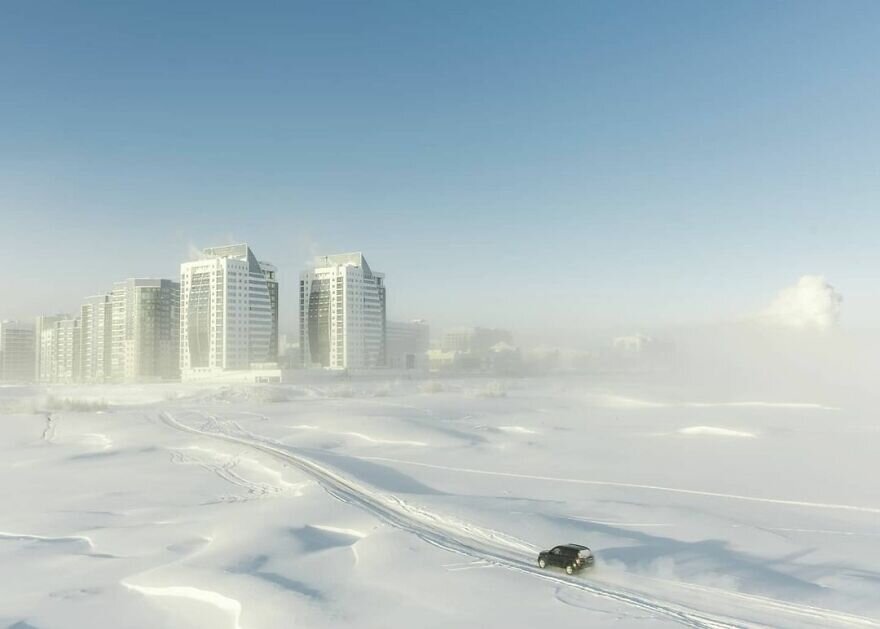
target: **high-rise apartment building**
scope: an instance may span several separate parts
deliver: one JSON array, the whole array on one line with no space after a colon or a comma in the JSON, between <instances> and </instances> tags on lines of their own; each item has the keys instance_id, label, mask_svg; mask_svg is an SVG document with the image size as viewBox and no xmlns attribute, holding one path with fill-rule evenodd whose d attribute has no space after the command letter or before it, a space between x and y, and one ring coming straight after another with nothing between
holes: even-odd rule
<instances>
[{"instance_id":1,"label":"high-rise apartment building","mask_svg":"<svg viewBox=\"0 0 880 629\"><path fill-rule=\"evenodd\" d=\"M54 339L55 348L53 382L64 383L71 383L80 381L81 362L80 360L81 338L80 318L69 318L55 322Z\"/></svg>"},{"instance_id":2,"label":"high-rise apartment building","mask_svg":"<svg viewBox=\"0 0 880 629\"><path fill-rule=\"evenodd\" d=\"M200 260L182 263L181 268L180 297L180 366L183 379L224 378L224 372L262 371L262 375L254 375L255 379L275 379L281 377L277 367L277 352L278 290L273 265L260 263L246 243L205 249Z\"/></svg>"},{"instance_id":3,"label":"high-rise apartment building","mask_svg":"<svg viewBox=\"0 0 880 629\"><path fill-rule=\"evenodd\" d=\"M113 381L140 382L173 379L179 377L179 320L180 286L177 282L165 279L130 279L115 283L112 293L111 372Z\"/></svg>"},{"instance_id":4,"label":"high-rise apartment building","mask_svg":"<svg viewBox=\"0 0 880 629\"><path fill-rule=\"evenodd\" d=\"M112 365L111 361L112 339L112 300L110 294L87 297L81 309L80 326L80 379L84 382L105 382L112 379Z\"/></svg>"},{"instance_id":5,"label":"high-rise apartment building","mask_svg":"<svg viewBox=\"0 0 880 629\"><path fill-rule=\"evenodd\" d=\"M380 367L385 365L386 288L384 282L384 274L373 272L361 252L316 257L313 268L300 273L300 346L304 366L338 369L352 368L357 369Z\"/></svg>"},{"instance_id":6,"label":"high-rise apartment building","mask_svg":"<svg viewBox=\"0 0 880 629\"><path fill-rule=\"evenodd\" d=\"M1 321L0 326L0 381L13 382L30 382L34 380L35 370L35 337L33 324L17 321Z\"/></svg>"},{"instance_id":7,"label":"high-rise apartment building","mask_svg":"<svg viewBox=\"0 0 880 629\"><path fill-rule=\"evenodd\" d=\"M259 265L266 279L272 316L272 321L269 344L268 362L277 362L280 353L279 340L279 292L277 276L277 268L273 265L269 263L260 261Z\"/></svg>"},{"instance_id":8,"label":"high-rise apartment building","mask_svg":"<svg viewBox=\"0 0 880 629\"><path fill-rule=\"evenodd\" d=\"M37 381L44 383L70 383L78 381L80 372L80 334L79 319L70 317L70 315L38 316L35 327L36 363L35 372Z\"/></svg>"},{"instance_id":9,"label":"high-rise apartment building","mask_svg":"<svg viewBox=\"0 0 880 629\"><path fill-rule=\"evenodd\" d=\"M35 341L35 368L34 375L37 382L47 383L54 382L57 369L57 341L56 324L60 321L71 318L69 315L61 314L50 316L40 316L36 318L34 329Z\"/></svg>"}]
</instances>

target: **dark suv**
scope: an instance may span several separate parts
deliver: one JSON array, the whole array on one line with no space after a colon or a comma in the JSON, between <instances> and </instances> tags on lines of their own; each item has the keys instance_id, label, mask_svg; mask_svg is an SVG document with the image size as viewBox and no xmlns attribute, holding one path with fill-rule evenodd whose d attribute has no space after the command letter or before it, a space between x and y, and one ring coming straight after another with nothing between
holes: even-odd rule
<instances>
[{"instance_id":1,"label":"dark suv","mask_svg":"<svg viewBox=\"0 0 880 629\"><path fill-rule=\"evenodd\" d=\"M555 547L550 550L543 551L539 554L538 561L538 566L543 569L548 566L558 566L564 568L569 575L586 567L592 566L594 562L594 558L589 548L585 546L574 544L568 544Z\"/></svg>"}]
</instances>

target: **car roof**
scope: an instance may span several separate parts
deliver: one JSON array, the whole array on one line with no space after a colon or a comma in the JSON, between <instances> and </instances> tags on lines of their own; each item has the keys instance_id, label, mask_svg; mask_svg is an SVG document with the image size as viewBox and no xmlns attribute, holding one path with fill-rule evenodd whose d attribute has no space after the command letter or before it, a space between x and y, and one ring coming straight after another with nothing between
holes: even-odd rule
<instances>
[{"instance_id":1,"label":"car roof","mask_svg":"<svg viewBox=\"0 0 880 629\"><path fill-rule=\"evenodd\" d=\"M589 550L589 548L585 546L577 544L565 544L560 546L561 548L565 548L567 549L580 551L581 550Z\"/></svg>"}]
</instances>

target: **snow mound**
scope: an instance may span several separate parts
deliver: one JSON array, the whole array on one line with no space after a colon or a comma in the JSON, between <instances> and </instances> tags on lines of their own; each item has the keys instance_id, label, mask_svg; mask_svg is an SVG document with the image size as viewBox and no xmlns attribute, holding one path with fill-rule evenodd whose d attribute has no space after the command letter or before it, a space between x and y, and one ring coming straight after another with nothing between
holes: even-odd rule
<instances>
[{"instance_id":1,"label":"snow mound","mask_svg":"<svg viewBox=\"0 0 880 629\"><path fill-rule=\"evenodd\" d=\"M351 546L367 536L359 530L318 525L307 525L301 528L291 529L290 533L301 543L305 552L317 552L334 548Z\"/></svg>"},{"instance_id":2,"label":"snow mound","mask_svg":"<svg viewBox=\"0 0 880 629\"><path fill-rule=\"evenodd\" d=\"M210 605L228 616L234 629L241 629L240 619L242 611L241 603L237 600L223 595L214 591L184 585L180 585L159 587L138 585L122 581L124 587L148 597L170 597L186 599Z\"/></svg>"}]
</instances>

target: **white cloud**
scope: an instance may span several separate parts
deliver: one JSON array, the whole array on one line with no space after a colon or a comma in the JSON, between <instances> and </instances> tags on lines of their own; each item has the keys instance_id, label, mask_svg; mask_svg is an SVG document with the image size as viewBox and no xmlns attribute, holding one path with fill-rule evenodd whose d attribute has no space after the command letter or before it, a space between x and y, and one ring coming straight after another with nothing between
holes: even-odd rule
<instances>
[{"instance_id":1,"label":"white cloud","mask_svg":"<svg viewBox=\"0 0 880 629\"><path fill-rule=\"evenodd\" d=\"M759 317L763 322L768 324L801 329L827 329L836 325L839 319L842 296L821 275L803 275L795 285L782 290L766 310L762 312Z\"/></svg>"}]
</instances>

